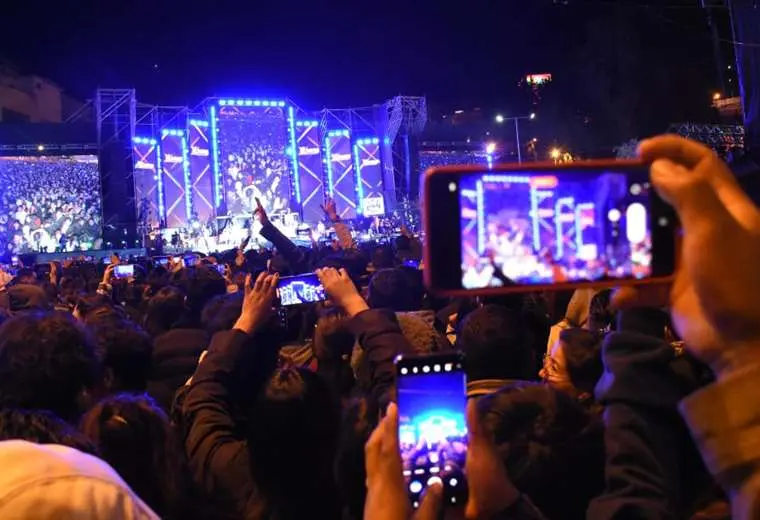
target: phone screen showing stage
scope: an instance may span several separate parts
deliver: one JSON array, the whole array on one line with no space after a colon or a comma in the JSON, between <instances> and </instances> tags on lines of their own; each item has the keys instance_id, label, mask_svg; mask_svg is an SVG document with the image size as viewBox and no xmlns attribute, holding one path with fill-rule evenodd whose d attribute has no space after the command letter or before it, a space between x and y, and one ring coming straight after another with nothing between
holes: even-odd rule
<instances>
[{"instance_id":1,"label":"phone screen showing stage","mask_svg":"<svg viewBox=\"0 0 760 520\"><path fill-rule=\"evenodd\" d=\"M455 504L463 504L466 499L466 484L464 480L464 470L467 447L467 431L465 418L466 396L466 381L460 358L451 356L446 359L431 358L429 362L424 358L404 359L397 361L397 382L399 421L399 441L406 488L414 507L418 507L426 487L438 480L443 484L445 501Z\"/></svg>"},{"instance_id":2,"label":"phone screen showing stage","mask_svg":"<svg viewBox=\"0 0 760 520\"><path fill-rule=\"evenodd\" d=\"M287 306L318 302L326 300L326 295L323 287L315 274L306 274L296 276L280 278L277 290L280 305Z\"/></svg>"},{"instance_id":3,"label":"phone screen showing stage","mask_svg":"<svg viewBox=\"0 0 760 520\"><path fill-rule=\"evenodd\" d=\"M134 276L134 265L117 265L114 269L114 276L117 278L126 278Z\"/></svg>"},{"instance_id":4,"label":"phone screen showing stage","mask_svg":"<svg viewBox=\"0 0 760 520\"><path fill-rule=\"evenodd\" d=\"M503 286L509 283L539 285L608 279L642 279L652 275L652 238L650 216L651 187L643 167L640 175L636 173L575 171L503 174L495 173L471 174L461 178L458 186L449 187L459 189L462 287L468 289Z\"/></svg>"}]
</instances>

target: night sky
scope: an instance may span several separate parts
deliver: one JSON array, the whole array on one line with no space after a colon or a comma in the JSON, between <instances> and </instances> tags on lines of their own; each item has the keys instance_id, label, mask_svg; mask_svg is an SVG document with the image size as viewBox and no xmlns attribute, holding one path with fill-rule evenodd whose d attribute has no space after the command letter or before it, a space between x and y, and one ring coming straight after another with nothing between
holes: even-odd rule
<instances>
[{"instance_id":1,"label":"night sky","mask_svg":"<svg viewBox=\"0 0 760 520\"><path fill-rule=\"evenodd\" d=\"M673 118L689 117L692 105L708 105L715 75L708 33L695 0L576 0L548 0L401 0L262 1L136 0L117 2L82 0L58 3L20 0L2 8L0 27L0 54L24 71L49 77L74 96L88 99L96 87L137 88L139 101L154 104L195 106L207 96L287 96L306 109L371 105L398 94L427 95L429 103L450 108L480 106L509 111L515 100L518 80L528 73L550 72L567 82L561 89L561 102L578 118L595 109L584 94L593 91L594 84L576 85L578 80L593 82L596 74L613 76L625 87L655 94L660 86L670 89L652 103L652 111L674 108ZM634 65L648 73L653 56L667 75L647 77L642 73L611 70L609 62L598 64L588 73L578 70L591 28L604 26L615 9L619 25L624 22L646 54L636 56ZM618 48L612 62L633 54ZM601 94L614 94L620 87L612 85ZM601 39L600 52L611 47ZM602 37L616 38L615 29Z\"/></svg>"}]
</instances>

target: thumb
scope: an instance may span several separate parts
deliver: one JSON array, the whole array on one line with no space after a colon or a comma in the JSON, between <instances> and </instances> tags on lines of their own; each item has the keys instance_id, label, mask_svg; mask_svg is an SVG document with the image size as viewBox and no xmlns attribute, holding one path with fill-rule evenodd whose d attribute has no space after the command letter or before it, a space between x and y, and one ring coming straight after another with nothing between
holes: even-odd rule
<instances>
[{"instance_id":1,"label":"thumb","mask_svg":"<svg viewBox=\"0 0 760 520\"><path fill-rule=\"evenodd\" d=\"M420 507L414 516L414 520L437 520L443 505L443 486L441 482L436 481L427 488Z\"/></svg>"},{"instance_id":2,"label":"thumb","mask_svg":"<svg viewBox=\"0 0 760 520\"><path fill-rule=\"evenodd\" d=\"M698 169L689 170L668 159L658 159L651 164L651 179L654 186L660 196L675 208L685 232L691 231L709 226L720 229L731 220L726 208L719 199L710 181L705 174Z\"/></svg>"}]
</instances>

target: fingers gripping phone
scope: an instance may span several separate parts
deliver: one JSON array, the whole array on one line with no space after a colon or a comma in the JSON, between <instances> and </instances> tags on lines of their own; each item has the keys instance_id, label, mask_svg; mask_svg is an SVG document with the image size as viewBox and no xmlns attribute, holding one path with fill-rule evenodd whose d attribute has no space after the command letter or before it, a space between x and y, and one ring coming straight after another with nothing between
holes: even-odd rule
<instances>
[{"instance_id":1,"label":"fingers gripping phone","mask_svg":"<svg viewBox=\"0 0 760 520\"><path fill-rule=\"evenodd\" d=\"M478 167L448 167L429 170L425 176L425 275L428 286L441 295L487 294L571 288L592 284L597 287L649 283L671 277L675 267L675 213L656 193L649 181L649 165L635 161L592 161L562 165L498 166L488 170Z\"/></svg>"},{"instance_id":2,"label":"fingers gripping phone","mask_svg":"<svg viewBox=\"0 0 760 520\"><path fill-rule=\"evenodd\" d=\"M399 356L396 360L397 401L399 416L399 440L404 478L408 494L414 507L419 507L425 489L436 481L443 483L445 501L450 504L466 504L467 492L464 471L467 448L466 407L466 380L461 353L440 355L412 357Z\"/></svg>"},{"instance_id":3,"label":"fingers gripping phone","mask_svg":"<svg viewBox=\"0 0 760 520\"><path fill-rule=\"evenodd\" d=\"M277 292L278 301L281 306L287 306L318 302L326 300L326 293L316 274L310 273L301 275L280 278L278 283Z\"/></svg>"}]
</instances>

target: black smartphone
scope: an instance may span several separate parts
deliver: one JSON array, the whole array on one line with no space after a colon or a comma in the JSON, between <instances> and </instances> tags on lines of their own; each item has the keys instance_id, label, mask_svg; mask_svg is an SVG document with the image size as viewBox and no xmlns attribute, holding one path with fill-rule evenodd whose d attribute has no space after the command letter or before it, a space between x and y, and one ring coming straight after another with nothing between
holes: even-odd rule
<instances>
[{"instance_id":1,"label":"black smartphone","mask_svg":"<svg viewBox=\"0 0 760 520\"><path fill-rule=\"evenodd\" d=\"M129 278L134 276L134 265L130 264L119 264L114 267L114 272L113 274L115 278L120 279L125 278Z\"/></svg>"},{"instance_id":2,"label":"black smartphone","mask_svg":"<svg viewBox=\"0 0 760 520\"><path fill-rule=\"evenodd\" d=\"M280 278L278 283L277 294L279 305L283 306L287 306L318 302L326 300L326 293L316 274L312 273Z\"/></svg>"},{"instance_id":3,"label":"black smartphone","mask_svg":"<svg viewBox=\"0 0 760 520\"><path fill-rule=\"evenodd\" d=\"M589 284L609 286L649 283L670 278L675 270L677 218L671 207L658 197L649 180L649 165L636 161L590 161L560 165L541 164L495 167L489 170L481 167L447 167L428 170L425 175L425 279L432 291L443 295L492 294L553 289L569 289Z\"/></svg>"},{"instance_id":4,"label":"black smartphone","mask_svg":"<svg viewBox=\"0 0 760 520\"><path fill-rule=\"evenodd\" d=\"M397 402L399 417L399 440L404 478L408 494L414 507L418 508L425 489L437 480L443 484L445 501L450 504L465 505L467 497L467 488L464 472L467 449L466 402L466 380L463 355L456 353L450 354L408 357L400 356L395 360L396 374Z\"/></svg>"}]
</instances>

